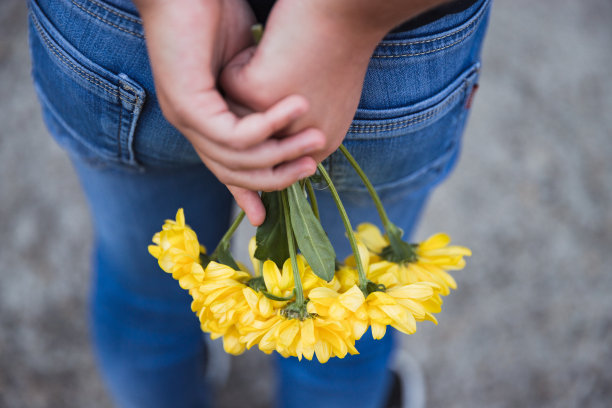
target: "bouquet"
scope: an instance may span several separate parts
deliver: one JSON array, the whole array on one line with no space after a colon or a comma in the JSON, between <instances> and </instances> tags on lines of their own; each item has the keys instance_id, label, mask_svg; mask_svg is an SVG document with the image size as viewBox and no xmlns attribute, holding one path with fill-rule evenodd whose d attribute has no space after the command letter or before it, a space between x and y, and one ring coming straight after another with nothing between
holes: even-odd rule
<instances>
[{"instance_id":1,"label":"bouquet","mask_svg":"<svg viewBox=\"0 0 612 408\"><path fill-rule=\"evenodd\" d=\"M174 220L166 220L161 231L155 234L148 251L157 259L161 269L170 274L192 296L191 308L199 319L202 331L209 333L213 339L222 338L225 352L237 355L256 345L265 353L277 352L285 357L293 356L310 360L315 356L323 364L333 357L343 358L348 354L358 354L355 344L370 328L373 339L382 339L389 325L405 334L415 334L417 322L427 320L437 323L434 314L441 312L442 298L457 286L449 271L462 269L465 265L464 257L472 254L468 248L450 245L449 235L439 233L416 245L402 241L402 230L389 220L379 197L367 177L345 147L339 148L359 175L374 201L384 229L384 234L375 225L363 223L354 231L338 194L325 168L319 164L318 171L327 184L342 218L353 253L341 263L336 258L335 251L319 221L317 203L310 178L304 179L279 192L262 193L261 197L266 209L266 219L249 243L249 252L253 265L252 273L243 265L235 261L230 251L230 239L244 217L244 212L239 215L211 254L198 242L197 234L186 224L183 209L179 209Z\"/></svg>"}]
</instances>

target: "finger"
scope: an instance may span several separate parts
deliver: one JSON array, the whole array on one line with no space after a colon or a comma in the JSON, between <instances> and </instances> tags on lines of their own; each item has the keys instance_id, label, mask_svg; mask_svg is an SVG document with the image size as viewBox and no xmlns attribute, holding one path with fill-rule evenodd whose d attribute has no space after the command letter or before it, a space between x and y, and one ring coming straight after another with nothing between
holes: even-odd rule
<instances>
[{"instance_id":1,"label":"finger","mask_svg":"<svg viewBox=\"0 0 612 408\"><path fill-rule=\"evenodd\" d=\"M265 140L289 125L308 110L308 103L305 98L297 95L288 96L275 104L264 112L252 113L242 118L230 111L226 102L218 95L201 96L193 109L181 109L182 113L179 124L197 134L218 144L236 150L244 150Z\"/></svg>"},{"instance_id":2,"label":"finger","mask_svg":"<svg viewBox=\"0 0 612 408\"><path fill-rule=\"evenodd\" d=\"M234 198L237 204L245 213L250 223L254 226L259 226L264 222L266 213L265 208L258 193L250 190L235 186L227 185L227 187Z\"/></svg>"},{"instance_id":3,"label":"finger","mask_svg":"<svg viewBox=\"0 0 612 408\"><path fill-rule=\"evenodd\" d=\"M233 130L232 141L233 139L233 147L245 149L258 143L281 131L288 126L298 118L308 111L309 107L308 101L303 97L299 95L291 95L284 98L265 111L250 114L240 119L236 124Z\"/></svg>"},{"instance_id":4,"label":"finger","mask_svg":"<svg viewBox=\"0 0 612 408\"><path fill-rule=\"evenodd\" d=\"M255 191L275 191L280 190L289 186L297 181L312 175L316 170L316 162L311 158L306 156L280 165L274 168L246 171L235 171L229 169L209 158L203 156L202 160L221 182L226 185L231 185L244 188Z\"/></svg>"},{"instance_id":5,"label":"finger","mask_svg":"<svg viewBox=\"0 0 612 408\"><path fill-rule=\"evenodd\" d=\"M256 50L256 47L251 47L242 51L232 58L223 69L218 79L222 89L229 95L242 95L244 86L248 86L248 80L245 80L246 67L255 54Z\"/></svg>"},{"instance_id":6,"label":"finger","mask_svg":"<svg viewBox=\"0 0 612 408\"><path fill-rule=\"evenodd\" d=\"M227 103L230 110L232 112L236 115L241 118L250 114L254 112L253 109L251 109L241 104L236 102L231 99L226 97L226 103Z\"/></svg>"},{"instance_id":7,"label":"finger","mask_svg":"<svg viewBox=\"0 0 612 408\"><path fill-rule=\"evenodd\" d=\"M229 169L237 171L244 170L251 170L271 168L285 162L293 160L306 155L320 151L326 145L326 139L324 134L317 129L311 128L285 138L279 139L269 139L251 148L241 151L232 150L209 141L203 140L195 146L200 155L209 157Z\"/></svg>"}]
</instances>

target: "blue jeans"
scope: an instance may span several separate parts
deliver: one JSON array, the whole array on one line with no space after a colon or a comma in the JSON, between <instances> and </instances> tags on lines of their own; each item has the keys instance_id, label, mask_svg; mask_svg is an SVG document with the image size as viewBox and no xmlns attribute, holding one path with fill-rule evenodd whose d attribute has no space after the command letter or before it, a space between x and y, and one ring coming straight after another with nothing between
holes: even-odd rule
<instances>
[{"instance_id":1,"label":"blue jeans","mask_svg":"<svg viewBox=\"0 0 612 408\"><path fill-rule=\"evenodd\" d=\"M141 24L129 0L30 0L30 39L34 81L50 133L69 153L91 207L95 231L91 309L92 334L101 371L116 403L122 407L206 407L214 403L204 378L206 356L198 321L189 308L190 298L146 251L152 236L181 206L204 245L212 249L228 226L233 200L223 185L204 167L186 139L163 118L155 93ZM459 154L460 141L479 71L479 56L491 0L480 0L468 9L408 32L390 34L376 49L367 74L358 111L344 142L379 190L392 219L410 236L432 188L450 172ZM393 335L376 342L366 335L357 345L361 355L332 360L326 364L278 358L278 404L283 407L381 407L391 380L387 367L393 348ZM353 222L377 221L376 213L364 188L342 155L334 154L325 161ZM349 246L330 195L324 190L318 191L323 223L340 255L347 255Z\"/></svg>"}]
</instances>

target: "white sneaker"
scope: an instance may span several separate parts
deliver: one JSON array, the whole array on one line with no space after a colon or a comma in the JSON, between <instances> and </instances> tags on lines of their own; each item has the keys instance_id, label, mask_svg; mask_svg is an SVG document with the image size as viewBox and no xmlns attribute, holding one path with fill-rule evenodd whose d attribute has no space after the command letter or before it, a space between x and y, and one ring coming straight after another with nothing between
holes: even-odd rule
<instances>
[{"instance_id":1,"label":"white sneaker","mask_svg":"<svg viewBox=\"0 0 612 408\"><path fill-rule=\"evenodd\" d=\"M426 402L426 393L424 377L420 365L409 353L399 348L392 357L391 368L394 382L385 408L425 408Z\"/></svg>"}]
</instances>

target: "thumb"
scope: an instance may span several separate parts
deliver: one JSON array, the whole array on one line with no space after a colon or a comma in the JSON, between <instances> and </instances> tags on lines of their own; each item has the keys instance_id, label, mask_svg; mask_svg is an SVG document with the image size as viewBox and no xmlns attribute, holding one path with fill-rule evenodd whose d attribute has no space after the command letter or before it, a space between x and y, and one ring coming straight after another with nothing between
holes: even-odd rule
<instances>
[{"instance_id":1,"label":"thumb","mask_svg":"<svg viewBox=\"0 0 612 408\"><path fill-rule=\"evenodd\" d=\"M241 102L245 99L244 96L249 91L247 83L248 83L247 79L245 75L248 65L255 53L257 47L253 46L242 51L235 56L226 64L218 79L220 87L231 99Z\"/></svg>"}]
</instances>

